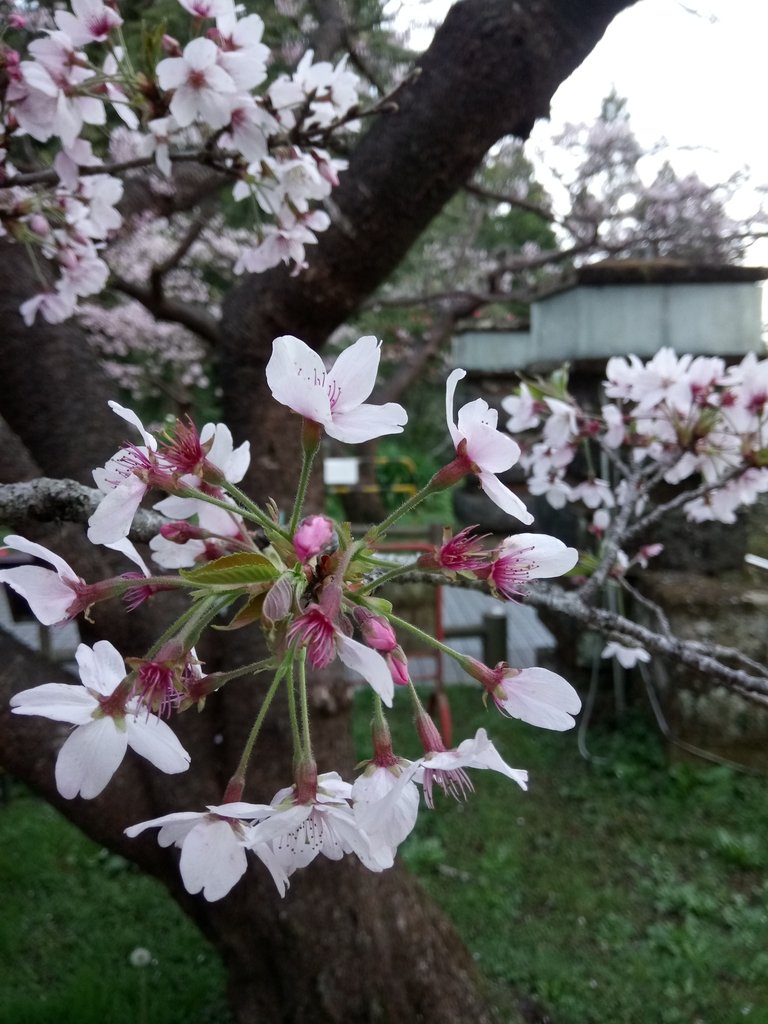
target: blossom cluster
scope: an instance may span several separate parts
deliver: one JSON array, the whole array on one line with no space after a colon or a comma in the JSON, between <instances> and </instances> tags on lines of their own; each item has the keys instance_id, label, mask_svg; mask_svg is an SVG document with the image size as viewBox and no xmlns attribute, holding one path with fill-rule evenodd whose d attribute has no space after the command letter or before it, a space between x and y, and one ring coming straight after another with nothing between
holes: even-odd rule
<instances>
[{"instance_id":1,"label":"blossom cluster","mask_svg":"<svg viewBox=\"0 0 768 1024\"><path fill-rule=\"evenodd\" d=\"M163 58L138 72L123 44L118 6L97 0L72 0L72 10L56 10L49 28L30 40L24 14L15 14L9 26L24 44L15 49L0 38L0 236L25 243L45 258L56 272L55 282L21 305L28 324L39 314L52 323L71 317L80 299L101 293L110 273L103 256L105 246L123 224L119 204L125 188L118 172L153 164L172 190L173 161L197 159L231 179L235 200L251 199L259 215L258 243L242 250L234 270L259 272L282 262L300 268L305 264L305 248L331 223L319 204L328 197L346 163L324 149L328 136L341 125L354 129L359 79L344 63L315 62L309 50L292 73L268 79L269 49L262 41L264 25L258 14L239 15L233 0L178 0L190 16L190 39L185 45L169 36L162 37ZM29 139L55 145L53 185L45 174L21 173L14 164L14 153ZM112 132L106 151L97 131L117 116L123 125Z\"/></svg>"},{"instance_id":2,"label":"blossom cluster","mask_svg":"<svg viewBox=\"0 0 768 1024\"><path fill-rule=\"evenodd\" d=\"M543 495L553 508L579 502L594 513L593 527L597 533L604 533L632 484L636 518L641 518L660 483L697 492L680 502L684 515L692 522L715 521L732 525L739 510L750 505L768 489L768 471L765 454L768 443L768 362L751 353L730 367L721 357L678 355L671 349L663 348L645 363L635 356L610 358L602 387L606 400L598 414L582 407L560 385L523 383L515 394L502 400L510 431L531 431L529 444L520 461L527 473L527 487L533 495Z\"/></svg>"},{"instance_id":3,"label":"blossom cluster","mask_svg":"<svg viewBox=\"0 0 768 1024\"><path fill-rule=\"evenodd\" d=\"M519 599L528 580L558 575L575 567L577 553L552 537L524 532L494 543L470 529L449 535L410 565L392 568L376 551L394 522L433 494L474 473L493 501L526 524L531 518L522 502L497 479L520 455L515 441L497 429L496 413L481 399L453 409L460 369L449 377L446 395L446 424L456 450L452 459L415 495L360 538L322 514L304 515L303 505L310 469L324 434L349 444L403 431L408 415L400 405L368 403L378 369L380 343L373 337L360 338L329 367L298 338L277 338L266 373L274 398L301 417L303 459L295 503L287 518L254 502L240 488L251 458L247 442L236 447L226 425L179 422L167 433L153 435L131 410L112 402L112 408L137 434L93 475L103 495L89 521L88 539L120 551L135 564L131 572L90 583L55 552L17 535L4 542L36 562L0 571L0 580L22 595L42 624L67 623L108 599L121 599L132 609L171 587L188 595L190 607L143 656L125 658L105 639L76 651L81 684L52 682L17 693L10 703L15 714L43 716L74 727L57 753L55 781L64 798L94 798L106 788L129 747L165 773L186 771L190 758L171 727L176 718L237 677L270 675L252 729L219 803L173 812L127 827L129 837L157 827L159 845L180 847L180 871L187 890L214 901L226 895L247 870L249 852L268 870L282 896L293 873L321 855L335 860L352 853L372 872L391 867L398 847L414 827L421 799L432 809L438 791L462 800L473 791L468 770L493 770L526 789L527 772L507 765L483 729L449 749L413 688L401 638L407 632L456 659L500 713L542 728L570 729L581 706L578 695L566 680L548 669L485 664L454 651L397 616L376 589L401 573L420 570L483 581L503 600ZM331 769L320 773L313 755L307 669L333 665L337 660L368 683L373 701L371 756L352 783ZM279 690L284 692L293 737L293 778L265 804L243 800L247 773L263 722ZM269 654L261 662L208 674L195 651L202 633L224 617L230 628L261 629ZM412 761L394 752L386 714L398 691L411 701L423 754ZM153 505L163 524L150 544L151 558L165 572L155 576L127 537L144 495L160 491L164 496Z\"/></svg>"}]
</instances>

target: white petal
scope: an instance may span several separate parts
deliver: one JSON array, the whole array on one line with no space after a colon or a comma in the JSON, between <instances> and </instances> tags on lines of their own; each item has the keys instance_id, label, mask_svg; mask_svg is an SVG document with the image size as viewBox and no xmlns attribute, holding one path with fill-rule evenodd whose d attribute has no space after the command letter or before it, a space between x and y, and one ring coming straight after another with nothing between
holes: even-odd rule
<instances>
[{"instance_id":1,"label":"white petal","mask_svg":"<svg viewBox=\"0 0 768 1024\"><path fill-rule=\"evenodd\" d=\"M575 690L564 678L544 668L535 667L523 670L519 675L505 677L501 685L506 696L502 703L505 711L511 716L538 727L561 731L572 728L575 723L572 715L577 714L581 708L581 701Z\"/></svg>"},{"instance_id":2,"label":"white petal","mask_svg":"<svg viewBox=\"0 0 768 1024\"><path fill-rule=\"evenodd\" d=\"M55 767L55 776L57 787L61 795L69 800L80 794L85 799L91 799L99 795L107 785L123 759L127 744L126 733L117 728L114 721L107 716L78 727L67 739L60 750Z\"/></svg>"},{"instance_id":3,"label":"white petal","mask_svg":"<svg viewBox=\"0 0 768 1024\"><path fill-rule=\"evenodd\" d=\"M175 734L167 724L155 716L142 711L137 715L126 715L125 722L129 746L137 753L148 760L160 770L169 774L175 774L184 771L189 767L190 756L182 746Z\"/></svg>"},{"instance_id":4,"label":"white petal","mask_svg":"<svg viewBox=\"0 0 768 1024\"><path fill-rule=\"evenodd\" d=\"M215 64L218 53L218 49L212 40L202 37L198 37L186 45L183 52L183 60L192 68L196 70L208 70Z\"/></svg>"},{"instance_id":5,"label":"white petal","mask_svg":"<svg viewBox=\"0 0 768 1024\"><path fill-rule=\"evenodd\" d=\"M58 624L68 619L68 611L75 600L75 592L54 571L37 566L28 565L0 571L0 581L5 583L27 600L33 613L40 623L47 626Z\"/></svg>"},{"instance_id":6,"label":"white petal","mask_svg":"<svg viewBox=\"0 0 768 1024\"><path fill-rule=\"evenodd\" d=\"M388 403L381 406L370 404L364 404L348 411L338 412L336 408L332 411L330 424L326 424L325 429L328 435L344 443L361 443L386 434L401 433L408 418L405 409L397 403Z\"/></svg>"},{"instance_id":7,"label":"white petal","mask_svg":"<svg viewBox=\"0 0 768 1024\"><path fill-rule=\"evenodd\" d=\"M508 538L501 544L499 557L513 556L520 552L521 565L532 564L526 576L532 579L556 577L568 572L577 564L579 555L576 549L568 547L559 539L546 535L527 533L521 533Z\"/></svg>"},{"instance_id":8,"label":"white petal","mask_svg":"<svg viewBox=\"0 0 768 1024\"><path fill-rule=\"evenodd\" d=\"M479 477L481 488L494 503L505 512L527 525L533 522L534 517L528 512L523 502L493 474L488 472L480 472Z\"/></svg>"},{"instance_id":9,"label":"white petal","mask_svg":"<svg viewBox=\"0 0 768 1024\"><path fill-rule=\"evenodd\" d=\"M462 438L462 437L455 424L453 407L456 388L459 381L466 377L466 371L462 369L454 369L448 377L446 384L446 418L448 427L453 443L457 448Z\"/></svg>"},{"instance_id":10,"label":"white petal","mask_svg":"<svg viewBox=\"0 0 768 1024\"><path fill-rule=\"evenodd\" d=\"M460 408L458 416L458 431L467 440L466 451L468 456L481 469L496 473L507 471L520 457L520 448L513 439L497 430L497 412L480 398Z\"/></svg>"},{"instance_id":11,"label":"white petal","mask_svg":"<svg viewBox=\"0 0 768 1024\"><path fill-rule=\"evenodd\" d=\"M266 368L267 382L275 399L305 417L321 424L329 423L331 416L330 400L325 385L326 370L320 356L303 342L292 336L282 336L274 340L272 354Z\"/></svg>"},{"instance_id":12,"label":"white petal","mask_svg":"<svg viewBox=\"0 0 768 1024\"><path fill-rule=\"evenodd\" d=\"M147 489L147 485L133 474L104 496L89 520L88 539L94 544L114 544L127 536L135 514Z\"/></svg>"},{"instance_id":13,"label":"white petal","mask_svg":"<svg viewBox=\"0 0 768 1024\"><path fill-rule=\"evenodd\" d=\"M97 700L82 686L72 684L49 683L16 693L9 702L15 714L39 716L76 725L86 724L92 720L92 713L98 706Z\"/></svg>"},{"instance_id":14,"label":"white petal","mask_svg":"<svg viewBox=\"0 0 768 1024\"><path fill-rule=\"evenodd\" d=\"M373 391L380 360L380 342L373 336L364 336L340 353L328 375L335 397L334 411L341 413L355 408L365 401Z\"/></svg>"},{"instance_id":15,"label":"white petal","mask_svg":"<svg viewBox=\"0 0 768 1024\"><path fill-rule=\"evenodd\" d=\"M79 580L78 576L68 563L62 558L42 545L30 541L18 535L8 535L3 540L3 544L13 549L48 562L53 566L60 575L75 581Z\"/></svg>"},{"instance_id":16,"label":"white petal","mask_svg":"<svg viewBox=\"0 0 768 1024\"><path fill-rule=\"evenodd\" d=\"M374 690L381 698L387 707L391 707L393 702L394 684L389 668L384 658L377 652L363 644L341 634L337 634L337 652L341 661L350 668L364 677Z\"/></svg>"},{"instance_id":17,"label":"white petal","mask_svg":"<svg viewBox=\"0 0 768 1024\"><path fill-rule=\"evenodd\" d=\"M205 900L212 901L223 899L247 870L246 852L232 826L225 821L206 818L190 831L183 843L180 861L180 871L186 890L194 895L202 890Z\"/></svg>"},{"instance_id":18,"label":"white petal","mask_svg":"<svg viewBox=\"0 0 768 1024\"><path fill-rule=\"evenodd\" d=\"M124 831L128 837L133 838L149 828L160 826L158 837L159 846L165 847L175 844L180 845L183 839L200 819L206 816L201 812L175 812L128 827Z\"/></svg>"},{"instance_id":19,"label":"white petal","mask_svg":"<svg viewBox=\"0 0 768 1024\"><path fill-rule=\"evenodd\" d=\"M126 675L125 665L122 657L115 647L108 641L100 640L95 643L92 649L83 643L79 645L76 652L76 659L78 663L80 676L84 686L104 696L110 696Z\"/></svg>"},{"instance_id":20,"label":"white petal","mask_svg":"<svg viewBox=\"0 0 768 1024\"><path fill-rule=\"evenodd\" d=\"M153 435L146 430L136 413L126 407L120 405L114 401L109 401L108 404L112 411L136 428L140 434L146 447L154 452L157 448L157 442Z\"/></svg>"}]
</instances>

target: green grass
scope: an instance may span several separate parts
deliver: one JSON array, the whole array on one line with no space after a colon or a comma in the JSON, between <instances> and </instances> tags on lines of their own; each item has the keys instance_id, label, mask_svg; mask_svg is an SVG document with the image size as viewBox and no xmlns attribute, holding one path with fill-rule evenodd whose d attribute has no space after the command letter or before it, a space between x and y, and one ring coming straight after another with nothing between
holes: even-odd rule
<instances>
[{"instance_id":1,"label":"green grass","mask_svg":"<svg viewBox=\"0 0 768 1024\"><path fill-rule=\"evenodd\" d=\"M464 805L440 798L435 812L422 811L418 828L401 854L457 924L482 973L503 1024L518 1020L523 1000L531 1021L549 1018L557 1024L701 1024L768 1024L768 807L765 779L739 775L715 766L667 765L657 737L639 722L615 734L594 732L590 744L608 759L599 767L579 759L573 734L551 734L501 719L494 711L485 711L475 691L450 689L458 740L485 726L509 763L531 772L529 793L491 772L472 772L476 791ZM158 885L82 838L50 808L21 793L0 809L0 1024L130 1024L225 1024L223 973L212 952ZM405 701L392 722L397 748L407 755L417 754ZM356 723L362 756L367 755L367 702L361 701ZM131 967L127 957L136 946L150 949L154 961L146 968Z\"/></svg>"}]
</instances>

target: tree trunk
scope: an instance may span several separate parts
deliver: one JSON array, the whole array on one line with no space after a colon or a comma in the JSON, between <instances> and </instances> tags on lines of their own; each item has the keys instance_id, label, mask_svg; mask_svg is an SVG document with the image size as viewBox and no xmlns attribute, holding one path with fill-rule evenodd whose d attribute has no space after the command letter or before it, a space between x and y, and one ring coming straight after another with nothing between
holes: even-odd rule
<instances>
[{"instance_id":1,"label":"tree trunk","mask_svg":"<svg viewBox=\"0 0 768 1024\"><path fill-rule=\"evenodd\" d=\"M189 773L163 777L130 756L99 800L63 802L53 786L53 762L66 730L48 721L11 716L7 702L13 692L54 678L49 664L4 637L0 713L0 760L5 768L41 793L90 836L156 875L220 950L229 969L233 1010L239 1024L404 1024L480 1024L489 1019L468 955L442 914L400 868L374 876L351 858L339 864L317 863L294 877L288 896L280 901L265 870L253 866L227 899L211 904L182 890L175 851L160 850L153 835L129 841L122 832L127 825L165 813L219 802L262 693L262 681L236 680L208 702L205 714L180 716L173 724L193 759ZM316 248L309 271L295 279L276 269L233 289L225 307L222 367L226 418L238 442L250 437L254 448L249 488L254 497L289 502L296 479L285 468L298 465L298 423L268 395L263 376L273 337L292 332L317 347L392 270L421 231L469 176L491 144L507 133L526 137L536 117L546 115L552 92L592 49L614 15L632 0L460 0L421 62L421 75L401 93L398 113L380 117L357 145L340 189L334 194L334 224ZM0 253L0 303L9 337L0 384L0 412L32 461L17 460L24 474L34 462L49 474L88 480L88 470L110 456L123 429L103 408L108 393L75 326L38 325L26 332L14 308L30 291L16 281L18 249ZM349 728L350 693L338 679L317 679L311 693L318 721L315 742L320 771L338 769L349 779L354 761ZM284 717L274 714L255 751L259 769L245 799L265 800L290 781L290 735ZM148 621L99 611L97 627L103 636L121 635L123 654L140 656L152 638ZM242 630L203 652L209 670L251 661L254 643ZM163 613L153 598L153 619Z\"/></svg>"}]
</instances>

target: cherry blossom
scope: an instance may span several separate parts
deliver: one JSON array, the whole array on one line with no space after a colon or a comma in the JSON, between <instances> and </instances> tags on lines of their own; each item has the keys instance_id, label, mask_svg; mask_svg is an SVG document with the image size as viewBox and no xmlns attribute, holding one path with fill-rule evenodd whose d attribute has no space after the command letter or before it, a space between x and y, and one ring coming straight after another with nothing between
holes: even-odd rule
<instances>
[{"instance_id":1,"label":"cherry blossom","mask_svg":"<svg viewBox=\"0 0 768 1024\"><path fill-rule=\"evenodd\" d=\"M99 0L70 0L74 14L60 10L54 11L54 19L59 29L66 34L76 47L94 41L104 42L112 30L124 21L113 8L107 6Z\"/></svg>"},{"instance_id":2,"label":"cherry blossom","mask_svg":"<svg viewBox=\"0 0 768 1024\"><path fill-rule=\"evenodd\" d=\"M571 729L575 724L573 716L581 710L581 700L573 687L559 675L545 668L514 669L502 662L492 669L470 658L465 666L468 672L481 682L499 710L509 717L515 718L537 727L561 731Z\"/></svg>"},{"instance_id":3,"label":"cherry blossom","mask_svg":"<svg viewBox=\"0 0 768 1024\"><path fill-rule=\"evenodd\" d=\"M446 416L449 430L459 458L467 463L467 472L477 473L482 490L501 509L527 525L534 520L521 500L497 478L497 474L507 471L516 463L520 455L520 449L514 439L497 431L498 413L481 398L462 406L458 413L457 422L453 419L453 408L456 385L467 375L464 369L455 369L449 376L446 387Z\"/></svg>"},{"instance_id":4,"label":"cherry blossom","mask_svg":"<svg viewBox=\"0 0 768 1024\"><path fill-rule=\"evenodd\" d=\"M2 543L18 551L47 562L53 566L53 570L34 565L24 565L0 571L0 581L5 583L27 600L34 615L44 625L54 625L71 620L97 602L114 595L116 591L110 580L90 585L85 583L64 559L42 545L29 541L19 535L7 535ZM109 546L123 552L148 575L145 564L132 544L126 540Z\"/></svg>"},{"instance_id":5,"label":"cherry blossom","mask_svg":"<svg viewBox=\"0 0 768 1024\"><path fill-rule=\"evenodd\" d=\"M219 805L208 805L206 812L175 812L128 827L124 832L132 839L148 828L159 827L158 842L161 847L176 846L181 849L180 872L186 890L193 895L201 892L206 901L215 901L227 895L247 870L247 857L244 843L248 824L271 809L266 805L232 802ZM288 883L287 874L266 844L257 844L249 847L268 869L281 895L285 893Z\"/></svg>"},{"instance_id":6,"label":"cherry blossom","mask_svg":"<svg viewBox=\"0 0 768 1024\"><path fill-rule=\"evenodd\" d=\"M303 342L292 336L283 336L274 341L272 354L266 369L267 381L275 399L311 421L320 424L329 436L346 443L361 443L386 434L401 433L408 416L402 406L393 403L377 406L364 402L373 389L380 358L381 343L373 336L362 337L339 355L331 369L327 370L318 354Z\"/></svg>"},{"instance_id":7,"label":"cherry blossom","mask_svg":"<svg viewBox=\"0 0 768 1024\"><path fill-rule=\"evenodd\" d=\"M236 87L232 77L218 64L219 50L210 39L198 38L188 43L183 52L183 56L166 58L157 65L157 73L160 86L165 90L174 90L169 110L180 127L189 126L198 116L213 129L225 127L229 120L231 107L230 96L235 93Z\"/></svg>"},{"instance_id":8,"label":"cherry blossom","mask_svg":"<svg viewBox=\"0 0 768 1024\"><path fill-rule=\"evenodd\" d=\"M276 861L289 877L297 869L305 867L321 854L332 860L340 860L345 854L354 853L370 870L380 871L392 865L391 849L383 836L370 837L362 828L351 807L352 787L334 771L317 776L314 794L299 794L297 785L282 789L274 796L270 807L258 816L262 819L249 830L245 841L248 848L256 850L265 845L272 853Z\"/></svg>"},{"instance_id":9,"label":"cherry blossom","mask_svg":"<svg viewBox=\"0 0 768 1024\"><path fill-rule=\"evenodd\" d=\"M378 652L347 635L338 622L340 605L340 593L335 587L327 585L318 603L312 603L294 620L288 631L288 639L307 649L310 664L317 669L327 667L336 655L349 668L363 677L389 708L393 704L393 680L386 660Z\"/></svg>"},{"instance_id":10,"label":"cherry blossom","mask_svg":"<svg viewBox=\"0 0 768 1024\"><path fill-rule=\"evenodd\" d=\"M512 600L520 596L522 584L531 579L551 578L565 574L575 567L579 557L578 551L565 545L562 541L547 535L523 533L506 538L499 547L497 554L488 570L488 580L495 591L507 599Z\"/></svg>"},{"instance_id":11,"label":"cherry blossom","mask_svg":"<svg viewBox=\"0 0 768 1024\"><path fill-rule=\"evenodd\" d=\"M609 641L602 650L601 654L601 658L615 658L623 668L628 669L635 667L639 663L648 663L651 659L651 654L640 645L634 646L624 645L616 641Z\"/></svg>"},{"instance_id":12,"label":"cherry blossom","mask_svg":"<svg viewBox=\"0 0 768 1024\"><path fill-rule=\"evenodd\" d=\"M129 747L166 773L174 774L188 769L190 758L168 725L147 711L135 698L115 702L113 694L126 675L123 659L113 645L106 641L97 641L93 648L81 643L75 653L82 685L48 683L15 694L11 699L12 710L19 715L37 715L76 726L59 750L55 770L56 785L62 796L70 800L79 794L86 799L98 796L106 787Z\"/></svg>"}]
</instances>

